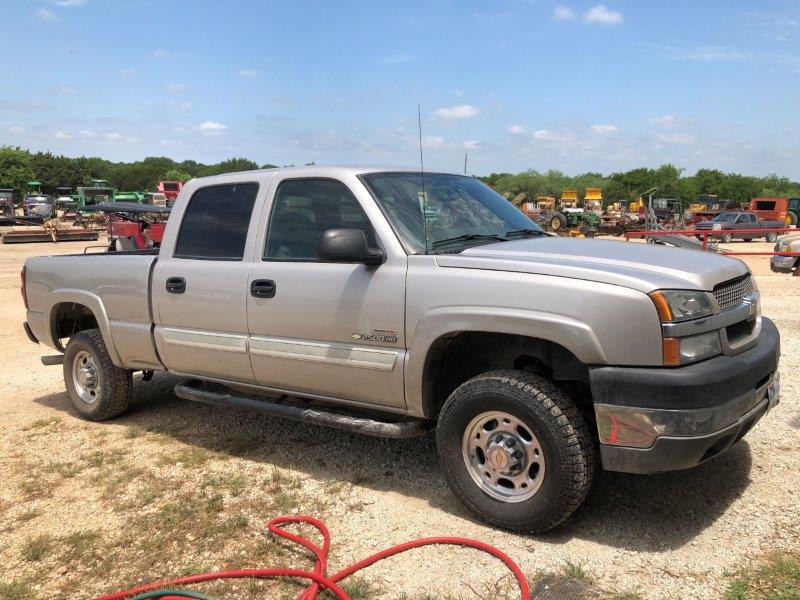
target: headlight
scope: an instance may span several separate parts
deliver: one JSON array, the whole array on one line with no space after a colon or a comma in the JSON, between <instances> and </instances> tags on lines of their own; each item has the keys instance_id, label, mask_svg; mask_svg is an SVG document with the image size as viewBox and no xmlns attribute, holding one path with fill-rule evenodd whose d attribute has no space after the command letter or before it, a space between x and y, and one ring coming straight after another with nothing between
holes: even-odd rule
<instances>
[{"instance_id":1,"label":"headlight","mask_svg":"<svg viewBox=\"0 0 800 600\"><path fill-rule=\"evenodd\" d=\"M707 293L698 291L674 290L663 290L651 293L650 296L655 304L660 318L662 322L680 322L713 314L713 308Z\"/></svg>"},{"instance_id":2,"label":"headlight","mask_svg":"<svg viewBox=\"0 0 800 600\"><path fill-rule=\"evenodd\" d=\"M712 228L713 230L717 231L722 230L722 225L720 224L714 224Z\"/></svg>"}]
</instances>

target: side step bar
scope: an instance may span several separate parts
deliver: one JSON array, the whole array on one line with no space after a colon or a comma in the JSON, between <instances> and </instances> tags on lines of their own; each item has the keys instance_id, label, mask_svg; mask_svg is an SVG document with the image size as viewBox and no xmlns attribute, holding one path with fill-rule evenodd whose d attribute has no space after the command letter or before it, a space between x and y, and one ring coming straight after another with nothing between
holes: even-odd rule
<instances>
[{"instance_id":1,"label":"side step bar","mask_svg":"<svg viewBox=\"0 0 800 600\"><path fill-rule=\"evenodd\" d=\"M424 435L433 424L425 420L416 419L394 422L382 421L364 417L355 417L335 412L318 407L312 409L278 402L267 399L237 394L230 390L220 391L213 391L203 388L203 383L195 379L176 385L174 390L176 395L183 399L224 406L249 410L270 416L289 419L384 438L408 438Z\"/></svg>"}]
</instances>

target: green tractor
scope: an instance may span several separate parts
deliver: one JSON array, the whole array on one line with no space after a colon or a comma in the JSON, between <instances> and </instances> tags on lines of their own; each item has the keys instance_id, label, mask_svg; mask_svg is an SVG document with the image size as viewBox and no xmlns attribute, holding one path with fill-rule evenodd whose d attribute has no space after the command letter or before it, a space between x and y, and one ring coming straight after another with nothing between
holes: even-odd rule
<instances>
[{"instance_id":1,"label":"green tractor","mask_svg":"<svg viewBox=\"0 0 800 600\"><path fill-rule=\"evenodd\" d=\"M73 197L77 204L77 210L81 211L84 207L107 202L114 202L116 199L116 193L106 180L93 180L92 184L88 186L78 186Z\"/></svg>"}]
</instances>

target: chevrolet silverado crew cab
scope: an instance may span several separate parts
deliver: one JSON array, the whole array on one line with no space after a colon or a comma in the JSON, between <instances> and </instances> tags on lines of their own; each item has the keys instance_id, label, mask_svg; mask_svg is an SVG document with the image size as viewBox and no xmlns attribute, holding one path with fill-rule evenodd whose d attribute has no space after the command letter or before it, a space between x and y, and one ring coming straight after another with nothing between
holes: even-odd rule
<instances>
[{"instance_id":1,"label":"chevrolet silverado crew cab","mask_svg":"<svg viewBox=\"0 0 800 600\"><path fill-rule=\"evenodd\" d=\"M179 192L159 248L27 259L22 274L22 292L27 308L28 337L64 353L42 359L62 364L66 387L75 409L88 420L105 420L121 414L132 400L134 372L166 371L182 378L175 391L179 397L387 437L415 436L435 426L439 463L455 495L477 516L503 528L541 532L562 522L583 502L593 477L597 452L603 469L646 474L691 467L718 455L740 439L778 401L779 334L771 321L760 314L759 292L748 268L738 260L706 252L550 236L479 180L466 176L405 170L310 167L252 171L192 180Z\"/></svg>"}]
</instances>

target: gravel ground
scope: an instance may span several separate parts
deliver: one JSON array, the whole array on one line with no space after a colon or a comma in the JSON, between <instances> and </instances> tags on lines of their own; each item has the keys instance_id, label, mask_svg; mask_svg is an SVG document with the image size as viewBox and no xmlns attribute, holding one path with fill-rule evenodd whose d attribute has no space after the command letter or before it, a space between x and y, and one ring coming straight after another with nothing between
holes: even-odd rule
<instances>
[{"instance_id":1,"label":"gravel ground","mask_svg":"<svg viewBox=\"0 0 800 600\"><path fill-rule=\"evenodd\" d=\"M399 541L433 535L459 535L485 540L511 554L529 574L562 572L566 561L582 566L609 598L616 592L637 592L644 598L721 598L731 572L764 552L800 549L800 399L798 395L800 279L770 273L766 257L747 258L762 293L764 314L774 319L782 333L782 403L724 456L692 470L653 477L600 473L584 506L566 524L543 536L521 536L493 529L473 520L447 489L437 468L432 438L402 441L373 439L179 400L171 393L177 378L158 374L151 383L137 382L137 403L125 417L99 424L79 420L68 404L60 368L40 365L41 348L29 343L20 327L25 315L18 291L20 269L26 256L78 252L86 243L0 245L0 334L5 341L0 376L0 579L10 591L13 582L40 598L85 597L144 579L227 566L309 565L301 555L263 538L263 524L270 516L295 510L323 516L333 533L332 570ZM371 567L366 576L394 598L401 588L412 596L503 597L504 569L490 559L464 550L426 548ZM264 597L266 588L254 584L236 587L236 597ZM285 584L270 589L269 597L291 597L297 589ZM735 249L766 250L766 243L732 243Z\"/></svg>"}]
</instances>

